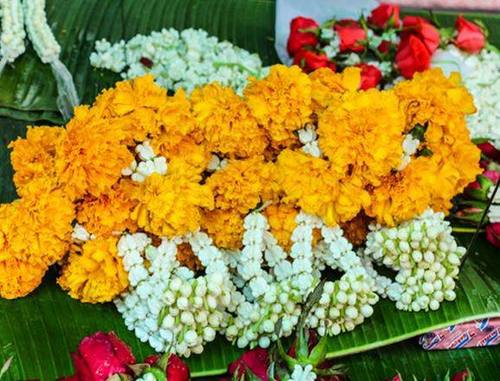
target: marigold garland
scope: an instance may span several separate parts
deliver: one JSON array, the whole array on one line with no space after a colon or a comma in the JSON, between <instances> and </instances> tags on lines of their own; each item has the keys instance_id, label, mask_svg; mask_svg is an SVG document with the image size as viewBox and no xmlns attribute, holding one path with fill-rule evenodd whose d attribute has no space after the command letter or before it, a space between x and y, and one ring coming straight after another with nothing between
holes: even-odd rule
<instances>
[{"instance_id":1,"label":"marigold garland","mask_svg":"<svg viewBox=\"0 0 500 381\"><path fill-rule=\"evenodd\" d=\"M464 117L474 111L473 101L456 76L447 79L439 69L417 74L413 80L400 83L391 90L359 91L360 72L357 68L347 69L341 75L322 69L308 76L298 68L276 65L265 79L251 80L242 97L216 83L199 88L189 97L180 89L171 97L148 76L118 83L115 88L104 91L92 106L79 106L66 128L32 127L26 137L11 143L16 188L22 199L0 207L0 265L8 275L0 277L0 296L12 298L27 294L37 286L48 266L64 258L71 245L71 224L78 221L89 240L73 248L62 269L59 282L73 297L90 302L110 301L127 287L127 278L116 252L116 240L125 233L145 232L154 240L165 237L172 239L202 230L208 233L218 247L235 251L242 247L243 221L249 212L261 207L269 220L270 232L284 249L290 248L298 211L320 217L328 227L348 223L363 214L383 225L392 226L415 217L431 206L437 211L448 211L452 198L479 173L479 152L470 141ZM417 127L424 130L417 152L412 154L406 167L400 171L403 141ZM123 175L131 167L145 171L140 184ZM194 270L198 265L186 248L179 259ZM163 156L167 162L159 175L151 158ZM353 236L363 239L367 223L362 221L353 230ZM145 156L134 150L139 143L155 152ZM301 150L305 140L314 151Z\"/></svg>"}]
</instances>

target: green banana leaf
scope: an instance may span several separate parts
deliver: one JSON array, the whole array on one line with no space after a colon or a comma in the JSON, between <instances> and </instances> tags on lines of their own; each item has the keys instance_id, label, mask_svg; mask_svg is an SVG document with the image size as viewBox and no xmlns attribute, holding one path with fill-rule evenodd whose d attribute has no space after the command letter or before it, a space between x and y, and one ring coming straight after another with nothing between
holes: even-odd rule
<instances>
[{"instance_id":1,"label":"green banana leaf","mask_svg":"<svg viewBox=\"0 0 500 381\"><path fill-rule=\"evenodd\" d=\"M91 102L99 90L113 84L120 76L109 72L93 69L87 61L96 39L105 38L114 41L169 26L177 28L198 27L260 55L266 65L277 62L273 46L274 26L274 0L152 0L145 2L130 0L47 0L48 18L63 49L62 59L73 74L78 92L84 103ZM112 305L87 305L71 299L55 285L55 269L33 294L23 299L12 301L0 300L0 366L12 356L11 366L2 380L40 379L49 381L72 373L70 351L75 350L81 338L98 330L115 332L131 345L139 359L152 352L148 345L140 343L126 328ZM355 331L330 339L329 357L345 356L395 343L436 328L476 318L500 315L500 278L495 271L499 265L498 253L481 238L476 250L466 262L460 279L456 303L445 303L438 312L405 313L397 311L392 303L383 301L377 305L373 317ZM49 67L41 63L29 46L27 53L6 69L0 80L0 116L9 117L0 120L0 202L8 202L16 197L7 147L8 142L25 133L25 123L13 119L50 124L62 122L56 106L56 87ZM338 360L350 366L352 380L383 379L397 369L420 376L444 374L448 368L455 369L467 365L481 375L480 379L495 379L491 369L500 362L498 351L491 349L428 353L406 342ZM188 359L193 375L202 378L224 373L228 363L241 353L221 338L207 347L203 355ZM482 20L494 34L490 39L495 45L500 46L500 32L493 27L498 24L499 15L466 15ZM451 25L456 14L440 14L436 17L445 25Z\"/></svg>"}]
</instances>

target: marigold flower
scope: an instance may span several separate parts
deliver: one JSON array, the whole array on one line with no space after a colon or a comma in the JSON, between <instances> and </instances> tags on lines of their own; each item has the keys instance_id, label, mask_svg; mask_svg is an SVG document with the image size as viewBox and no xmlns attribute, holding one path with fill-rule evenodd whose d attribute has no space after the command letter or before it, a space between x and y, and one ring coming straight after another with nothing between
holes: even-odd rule
<instances>
[{"instance_id":1,"label":"marigold flower","mask_svg":"<svg viewBox=\"0 0 500 381\"><path fill-rule=\"evenodd\" d=\"M319 116L318 136L319 146L342 177L350 172L362 177L369 184L378 186L383 176L388 175L392 169L396 168L400 163L402 152L403 133L405 125L404 113L400 112L398 98L390 91L380 91L376 89L372 89L365 91L348 93L337 101L333 102L329 108Z\"/></svg>"},{"instance_id":2,"label":"marigold flower","mask_svg":"<svg viewBox=\"0 0 500 381\"><path fill-rule=\"evenodd\" d=\"M131 212L135 208L137 201L133 199L133 193L138 186L134 183L128 180L121 180L108 192L96 198L89 195L85 196L77 206L77 221L81 224L90 232L100 237L105 237L114 233L119 234L126 230L133 232L138 228L135 223L130 217Z\"/></svg>"},{"instance_id":3,"label":"marigold flower","mask_svg":"<svg viewBox=\"0 0 500 381\"><path fill-rule=\"evenodd\" d=\"M277 204L272 204L265 208L264 213L267 219L267 221L270 227L270 231L276 239L281 247L287 251L289 251L292 245L291 236L297 225L295 218L299 212L297 208L292 205L281 203Z\"/></svg>"},{"instance_id":4,"label":"marigold flower","mask_svg":"<svg viewBox=\"0 0 500 381\"><path fill-rule=\"evenodd\" d=\"M81 106L75 109L75 116L68 124L66 128L67 132L56 157L55 168L59 183L63 186L65 193L72 199L76 199L87 193L97 197L104 193L108 192L121 176L121 170L129 165L133 161L133 156L122 142L124 138L124 132L120 127L108 124L105 120L97 118L91 109Z\"/></svg>"},{"instance_id":5,"label":"marigold flower","mask_svg":"<svg viewBox=\"0 0 500 381\"><path fill-rule=\"evenodd\" d=\"M61 275L58 279L59 285L68 292L71 297L86 303L102 303L111 301L128 287L128 277L126 272L123 267L122 260L117 253L117 237L108 237L106 238L99 238L85 242L82 247L74 247L62 269Z\"/></svg>"},{"instance_id":6,"label":"marigold flower","mask_svg":"<svg viewBox=\"0 0 500 381\"><path fill-rule=\"evenodd\" d=\"M251 79L251 80L244 93L248 106L260 125L265 129L273 142L278 143L289 140L293 135L293 131L300 129L304 124L310 120L311 112L311 81L307 75L297 66L287 67L283 65L276 65L271 67L270 74L265 78L261 80Z\"/></svg>"},{"instance_id":7,"label":"marigold flower","mask_svg":"<svg viewBox=\"0 0 500 381\"><path fill-rule=\"evenodd\" d=\"M267 144L265 131L259 127L256 120L252 115L248 106L231 88L223 87L215 83L194 90L191 97L193 105L193 110L199 127L211 151L235 158L245 158L262 154Z\"/></svg>"},{"instance_id":8,"label":"marigold flower","mask_svg":"<svg viewBox=\"0 0 500 381\"><path fill-rule=\"evenodd\" d=\"M199 184L200 178L187 177L181 173L169 173L165 177L155 173L148 177L136 193L138 204L132 213L131 218L142 228L148 232L156 235L172 237L189 233L199 229L201 218L201 207L213 209L213 198L209 187Z\"/></svg>"},{"instance_id":9,"label":"marigold flower","mask_svg":"<svg viewBox=\"0 0 500 381\"><path fill-rule=\"evenodd\" d=\"M215 209L210 211L203 211L201 226L213 240L217 247L236 250L242 248L242 238L244 230L243 223L244 215L232 209L227 210Z\"/></svg>"},{"instance_id":10,"label":"marigold flower","mask_svg":"<svg viewBox=\"0 0 500 381\"><path fill-rule=\"evenodd\" d=\"M47 270L47 266L40 264L20 260L13 258L8 259L0 259L0 298L13 299L25 296L37 288L40 284Z\"/></svg>"},{"instance_id":11,"label":"marigold flower","mask_svg":"<svg viewBox=\"0 0 500 381\"><path fill-rule=\"evenodd\" d=\"M153 75L146 75L132 80L122 81L116 84L115 88L104 91L101 95L97 97L92 109L101 118L114 118L116 123L120 123L126 135L126 140L129 142L146 140L147 135L158 130L157 117L157 112L165 104L167 97L166 90L155 83Z\"/></svg>"},{"instance_id":12,"label":"marigold flower","mask_svg":"<svg viewBox=\"0 0 500 381\"><path fill-rule=\"evenodd\" d=\"M11 156L11 161L14 171L14 177L13 177L17 192L20 196L44 192L48 192L57 187L57 179L54 169L55 158L60 144L66 133L65 129L58 127L28 127L26 138L19 138L8 145L12 149Z\"/></svg>"},{"instance_id":13,"label":"marigold flower","mask_svg":"<svg viewBox=\"0 0 500 381\"><path fill-rule=\"evenodd\" d=\"M206 183L213 192L215 203L215 208L223 210L233 210L243 214L247 213L258 205L260 201L269 200L273 195L273 190L274 176L273 165L265 163L262 158L257 156L249 159L239 160L230 160L225 168L217 171L208 178Z\"/></svg>"},{"instance_id":14,"label":"marigold flower","mask_svg":"<svg viewBox=\"0 0 500 381\"><path fill-rule=\"evenodd\" d=\"M361 80L361 72L360 68L354 67L348 67L340 73L336 73L330 69L322 68L312 72L309 76L311 80L312 88L312 109L317 113L326 109L333 99L337 99L342 93L355 91L360 88Z\"/></svg>"}]
</instances>

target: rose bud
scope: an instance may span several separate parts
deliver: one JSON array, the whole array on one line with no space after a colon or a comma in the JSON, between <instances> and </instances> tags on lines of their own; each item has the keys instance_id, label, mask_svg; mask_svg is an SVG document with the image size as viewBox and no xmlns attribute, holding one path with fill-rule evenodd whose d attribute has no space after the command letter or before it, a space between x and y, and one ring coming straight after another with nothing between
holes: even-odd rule
<instances>
[{"instance_id":1,"label":"rose bud","mask_svg":"<svg viewBox=\"0 0 500 381\"><path fill-rule=\"evenodd\" d=\"M167 381L188 381L190 378L190 372L188 367L178 356L174 354L170 354L166 370Z\"/></svg>"},{"instance_id":2,"label":"rose bud","mask_svg":"<svg viewBox=\"0 0 500 381\"><path fill-rule=\"evenodd\" d=\"M293 57L299 50L307 46L314 47L318 42L318 38L317 34L308 30L319 28L319 25L313 19L302 17L295 17L291 22L290 31L291 29L290 35L288 39L287 48L289 55Z\"/></svg>"},{"instance_id":3,"label":"rose bud","mask_svg":"<svg viewBox=\"0 0 500 381\"><path fill-rule=\"evenodd\" d=\"M305 73L309 73L315 70L323 67L327 67L335 71L335 63L329 60L327 56L324 54L303 49L298 51L294 58L293 63L301 67Z\"/></svg>"},{"instance_id":4,"label":"rose bud","mask_svg":"<svg viewBox=\"0 0 500 381\"><path fill-rule=\"evenodd\" d=\"M107 334L102 332L98 332L90 336L84 338L80 343L77 352L72 354L74 366L75 374L70 380L100 381L104 381L113 375L118 374L131 374L128 365L135 364L135 359L129 347L124 343L112 332Z\"/></svg>"},{"instance_id":5,"label":"rose bud","mask_svg":"<svg viewBox=\"0 0 500 381\"><path fill-rule=\"evenodd\" d=\"M394 27L398 28L401 24L399 15L400 11L399 6L385 3L381 3L377 8L373 9L370 15L367 19L368 23L373 26L379 28L384 29L388 27Z\"/></svg>"},{"instance_id":6,"label":"rose bud","mask_svg":"<svg viewBox=\"0 0 500 381\"><path fill-rule=\"evenodd\" d=\"M361 68L361 82L360 89L365 90L376 87L379 83L382 77L382 73L376 66L364 63L361 63L354 66Z\"/></svg>"},{"instance_id":7,"label":"rose bud","mask_svg":"<svg viewBox=\"0 0 500 381\"><path fill-rule=\"evenodd\" d=\"M410 35L418 37L425 46L430 54L434 53L438 47L440 42L440 35L438 29L435 27L425 19L421 17L417 16L405 16L403 19L403 31L401 36L402 40L408 38Z\"/></svg>"},{"instance_id":8,"label":"rose bud","mask_svg":"<svg viewBox=\"0 0 500 381\"><path fill-rule=\"evenodd\" d=\"M452 381L466 381L470 380L472 381L474 379L471 377L471 373L466 369L465 370L455 373L452 378Z\"/></svg>"},{"instance_id":9,"label":"rose bud","mask_svg":"<svg viewBox=\"0 0 500 381\"><path fill-rule=\"evenodd\" d=\"M489 242L494 246L500 248L500 223L494 223L486 226L486 237Z\"/></svg>"},{"instance_id":10,"label":"rose bud","mask_svg":"<svg viewBox=\"0 0 500 381\"><path fill-rule=\"evenodd\" d=\"M387 379L387 381L402 381L402 378L400 374L399 373L397 374L390 379Z\"/></svg>"},{"instance_id":11,"label":"rose bud","mask_svg":"<svg viewBox=\"0 0 500 381\"><path fill-rule=\"evenodd\" d=\"M269 381L268 370L270 364L269 353L266 349L256 348L246 352L238 359L229 365L228 372L239 380L243 378L247 372L250 372L252 376L258 380L265 381Z\"/></svg>"},{"instance_id":12,"label":"rose bud","mask_svg":"<svg viewBox=\"0 0 500 381\"><path fill-rule=\"evenodd\" d=\"M337 31L340 41L340 45L339 50L341 53L346 52L362 52L365 48L363 44L367 37L366 32L357 21L349 19L345 19L337 22L334 26L335 31Z\"/></svg>"},{"instance_id":13,"label":"rose bud","mask_svg":"<svg viewBox=\"0 0 500 381\"><path fill-rule=\"evenodd\" d=\"M479 175L475 181L471 183L466 187L465 191L468 196L473 199L484 201L488 200L488 194L492 186L493 186L498 182L500 178L500 174L496 171L492 170L486 170L483 174Z\"/></svg>"},{"instance_id":14,"label":"rose bud","mask_svg":"<svg viewBox=\"0 0 500 381\"><path fill-rule=\"evenodd\" d=\"M412 78L415 72L424 71L430 67L431 55L423 42L418 38L412 35L408 36L410 37L401 40L395 58L395 63L404 78Z\"/></svg>"},{"instance_id":15,"label":"rose bud","mask_svg":"<svg viewBox=\"0 0 500 381\"><path fill-rule=\"evenodd\" d=\"M480 201L465 201L460 203L459 210L454 213L453 217L460 220L467 222L479 223L483 215L486 204Z\"/></svg>"},{"instance_id":16,"label":"rose bud","mask_svg":"<svg viewBox=\"0 0 500 381\"><path fill-rule=\"evenodd\" d=\"M390 41L384 40L378 45L377 49L380 53L385 54L389 52L392 44L391 43Z\"/></svg>"},{"instance_id":17,"label":"rose bud","mask_svg":"<svg viewBox=\"0 0 500 381\"><path fill-rule=\"evenodd\" d=\"M465 51L469 53L477 53L481 51L484 47L486 42L486 38L484 32L479 25L465 19L463 16L459 15L456 20L455 25L457 32L454 42L456 46L460 49Z\"/></svg>"},{"instance_id":18,"label":"rose bud","mask_svg":"<svg viewBox=\"0 0 500 381\"><path fill-rule=\"evenodd\" d=\"M481 150L482 154L495 161L500 161L500 151L495 148L491 143L487 142L479 144L476 146Z\"/></svg>"}]
</instances>

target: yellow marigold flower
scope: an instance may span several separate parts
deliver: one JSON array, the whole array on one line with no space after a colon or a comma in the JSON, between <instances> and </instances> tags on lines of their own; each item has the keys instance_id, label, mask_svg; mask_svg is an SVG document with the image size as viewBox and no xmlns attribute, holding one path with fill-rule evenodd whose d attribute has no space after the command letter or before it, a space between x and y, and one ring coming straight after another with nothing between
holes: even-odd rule
<instances>
[{"instance_id":1,"label":"yellow marigold flower","mask_svg":"<svg viewBox=\"0 0 500 381\"><path fill-rule=\"evenodd\" d=\"M56 158L55 167L59 183L63 186L66 193L71 199L77 199L88 193L97 197L104 193L108 192L121 176L121 170L129 165L133 161L133 156L124 144L120 144L124 137L123 131L118 128L109 125L105 120L96 118L90 109L78 106L75 110L75 116L68 124L66 128L67 132L61 143L61 147Z\"/></svg>"},{"instance_id":2,"label":"yellow marigold flower","mask_svg":"<svg viewBox=\"0 0 500 381\"><path fill-rule=\"evenodd\" d=\"M201 219L201 207L213 209L213 198L209 187L199 184L200 178L187 177L180 173L169 173L165 176L154 174L147 178L137 193L138 204L132 213L131 218L136 221L138 226L155 235L173 237L195 231L199 228Z\"/></svg>"},{"instance_id":3,"label":"yellow marigold flower","mask_svg":"<svg viewBox=\"0 0 500 381\"><path fill-rule=\"evenodd\" d=\"M382 177L386 175L400 164L402 152L403 133L405 125L404 114L400 111L398 98L390 91L380 91L376 89L371 89L366 91L346 93L342 98L335 102L324 112L319 115L318 137L320 148L333 164L333 168L342 176L352 172L364 179L367 183L378 186Z\"/></svg>"},{"instance_id":4,"label":"yellow marigold flower","mask_svg":"<svg viewBox=\"0 0 500 381\"><path fill-rule=\"evenodd\" d=\"M74 218L74 207L71 201L64 197L61 192L36 194L32 197L25 197L0 207L0 260L15 258L19 260L47 266L51 265L62 258L68 249L72 230L72 222Z\"/></svg>"},{"instance_id":5,"label":"yellow marigold flower","mask_svg":"<svg viewBox=\"0 0 500 381\"><path fill-rule=\"evenodd\" d=\"M440 180L437 176L437 171L435 166L429 158L421 156L413 159L407 167L402 171L390 176L383 180L381 185L373 190L370 207L366 208L366 215L376 218L378 223L389 226L393 226L399 223L412 218L420 214L428 208L431 202L433 188L432 183L439 184Z\"/></svg>"},{"instance_id":6,"label":"yellow marigold flower","mask_svg":"<svg viewBox=\"0 0 500 381\"><path fill-rule=\"evenodd\" d=\"M428 122L441 125L446 125L448 121L447 119L449 114L461 115L462 116L476 112L472 97L461 83L461 79L459 73L454 73L447 79L440 68L435 68L420 73L416 73L413 79L408 81L402 81L395 86L394 91L399 98L407 116L407 130L411 129L417 124L425 125Z\"/></svg>"},{"instance_id":7,"label":"yellow marigold flower","mask_svg":"<svg viewBox=\"0 0 500 381\"><path fill-rule=\"evenodd\" d=\"M309 74L312 85L312 107L314 112L320 112L327 108L331 102L345 92L353 92L359 89L361 81L360 69L355 67L348 67L341 73L336 73L327 68L321 68Z\"/></svg>"},{"instance_id":8,"label":"yellow marigold flower","mask_svg":"<svg viewBox=\"0 0 500 381\"><path fill-rule=\"evenodd\" d=\"M223 87L216 82L203 87L195 89L191 96L194 115L206 141L211 151L234 158L245 158L262 154L267 144L265 131L259 127L256 120L252 115L246 103L231 88Z\"/></svg>"},{"instance_id":9,"label":"yellow marigold flower","mask_svg":"<svg viewBox=\"0 0 500 381\"><path fill-rule=\"evenodd\" d=\"M289 251L292 245L291 236L297 225L295 219L298 213L298 209L294 206L282 203L272 204L264 208L264 213L268 221L270 227L270 231L283 249Z\"/></svg>"},{"instance_id":10,"label":"yellow marigold flower","mask_svg":"<svg viewBox=\"0 0 500 381\"><path fill-rule=\"evenodd\" d=\"M225 249L240 249L242 246L242 238L244 230L243 223L244 215L232 209L227 210L215 209L210 211L204 210L202 215L201 228L206 231L213 240L216 246Z\"/></svg>"},{"instance_id":11,"label":"yellow marigold flower","mask_svg":"<svg viewBox=\"0 0 500 381\"><path fill-rule=\"evenodd\" d=\"M138 185L131 181L127 180L121 180L108 192L98 197L87 195L77 204L77 221L84 226L86 230L100 237L107 236L113 234L119 234L126 230L133 232L138 228L130 216L137 203L133 198L133 194Z\"/></svg>"},{"instance_id":12,"label":"yellow marigold flower","mask_svg":"<svg viewBox=\"0 0 500 381\"><path fill-rule=\"evenodd\" d=\"M230 160L225 168L217 171L208 178L206 183L212 191L214 196L216 209L233 210L243 214L247 213L258 205L262 201L267 200L273 197L274 171L273 165L264 162L262 158L257 156L249 159L239 160Z\"/></svg>"},{"instance_id":13,"label":"yellow marigold flower","mask_svg":"<svg viewBox=\"0 0 500 381\"><path fill-rule=\"evenodd\" d=\"M158 129L157 120L157 112L164 104L167 97L166 90L156 84L152 75L146 75L135 79L119 82L117 83L115 88L104 91L96 100L92 108L101 118L117 118L116 123L121 123L127 137L127 141L143 141L150 133L154 132Z\"/></svg>"},{"instance_id":14,"label":"yellow marigold flower","mask_svg":"<svg viewBox=\"0 0 500 381\"><path fill-rule=\"evenodd\" d=\"M33 263L29 261L24 261L13 258L9 258L0 260L0 298L13 299L25 296L37 288L40 284L47 269L44 265Z\"/></svg>"},{"instance_id":15,"label":"yellow marigold flower","mask_svg":"<svg viewBox=\"0 0 500 381\"><path fill-rule=\"evenodd\" d=\"M48 192L57 187L57 179L54 169L55 158L60 144L66 133L65 129L57 127L28 127L26 138L19 138L8 146L12 149L11 156L11 162L15 173L13 178L16 186L17 192L20 196L44 192Z\"/></svg>"},{"instance_id":16,"label":"yellow marigold flower","mask_svg":"<svg viewBox=\"0 0 500 381\"><path fill-rule=\"evenodd\" d=\"M269 75L265 78L260 80L252 79L244 92L248 106L260 125L264 128L274 144L278 144L284 142L293 138L293 132L299 129L310 120L312 111L311 106L311 81L307 75L297 66L287 67L283 65L276 65L271 67Z\"/></svg>"},{"instance_id":17,"label":"yellow marigold flower","mask_svg":"<svg viewBox=\"0 0 500 381\"><path fill-rule=\"evenodd\" d=\"M58 278L58 282L62 288L68 292L71 297L87 303L102 303L111 301L128 287L128 277L126 272L123 267L121 258L117 254L117 237L108 237L87 241L81 248L77 248L72 251L67 261L62 270L62 275Z\"/></svg>"},{"instance_id":18,"label":"yellow marigold flower","mask_svg":"<svg viewBox=\"0 0 500 381\"><path fill-rule=\"evenodd\" d=\"M182 89L178 89L173 96L165 98L166 100L158 111L157 115L158 125L158 130L151 134L153 139L158 139L162 142L157 148L161 151L165 151L169 152L179 145L187 136L192 135L196 142L201 142L201 133L197 131L196 122L191 110L191 103Z\"/></svg>"},{"instance_id":19,"label":"yellow marigold flower","mask_svg":"<svg viewBox=\"0 0 500 381\"><path fill-rule=\"evenodd\" d=\"M304 153L288 150L284 150L278 158L277 169L279 184L285 195L283 201L299 207L306 212L321 217L326 224L333 225L352 219L361 209L365 205L369 204L369 195L363 188L361 180L355 177L342 179L332 168L332 164L325 160L313 157Z\"/></svg>"}]
</instances>

